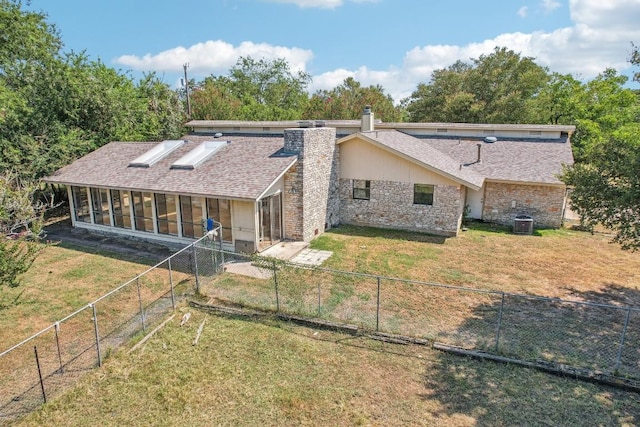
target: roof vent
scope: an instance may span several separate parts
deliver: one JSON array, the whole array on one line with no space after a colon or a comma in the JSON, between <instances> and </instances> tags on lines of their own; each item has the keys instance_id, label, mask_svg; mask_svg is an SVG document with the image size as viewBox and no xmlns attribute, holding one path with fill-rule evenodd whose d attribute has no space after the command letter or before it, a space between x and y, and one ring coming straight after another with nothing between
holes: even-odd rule
<instances>
[{"instance_id":1,"label":"roof vent","mask_svg":"<svg viewBox=\"0 0 640 427\"><path fill-rule=\"evenodd\" d=\"M184 145L185 141L181 140L165 140L135 159L129 163L129 167L139 167L148 168L172 152Z\"/></svg>"},{"instance_id":2,"label":"roof vent","mask_svg":"<svg viewBox=\"0 0 640 427\"><path fill-rule=\"evenodd\" d=\"M224 135L220 132L218 132L214 134L214 138L219 138L223 136Z\"/></svg>"},{"instance_id":3,"label":"roof vent","mask_svg":"<svg viewBox=\"0 0 640 427\"><path fill-rule=\"evenodd\" d=\"M485 143L495 143L497 140L498 139L494 136L488 136L483 139Z\"/></svg>"},{"instance_id":4,"label":"roof vent","mask_svg":"<svg viewBox=\"0 0 640 427\"><path fill-rule=\"evenodd\" d=\"M318 127L324 127L325 125L325 121L323 120L316 120L315 122L315 126Z\"/></svg>"},{"instance_id":5,"label":"roof vent","mask_svg":"<svg viewBox=\"0 0 640 427\"><path fill-rule=\"evenodd\" d=\"M200 164L208 159L221 148L229 143L229 141L205 141L172 164L170 169L195 169Z\"/></svg>"},{"instance_id":6,"label":"roof vent","mask_svg":"<svg viewBox=\"0 0 640 427\"><path fill-rule=\"evenodd\" d=\"M310 128L314 126L314 122L306 120L307 121L299 121L298 123L300 128Z\"/></svg>"}]
</instances>

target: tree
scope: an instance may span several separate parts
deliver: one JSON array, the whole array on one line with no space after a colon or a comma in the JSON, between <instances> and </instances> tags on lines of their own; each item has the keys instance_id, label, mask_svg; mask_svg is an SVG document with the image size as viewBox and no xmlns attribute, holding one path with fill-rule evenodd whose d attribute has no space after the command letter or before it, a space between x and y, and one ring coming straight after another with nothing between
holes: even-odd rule
<instances>
[{"instance_id":1,"label":"tree","mask_svg":"<svg viewBox=\"0 0 640 427\"><path fill-rule=\"evenodd\" d=\"M19 285L19 275L27 271L43 247L38 241L43 226L43 206L34 200L35 188L29 185L23 185L15 174L5 173L0 177L0 287L5 286L15 287Z\"/></svg>"},{"instance_id":2,"label":"tree","mask_svg":"<svg viewBox=\"0 0 640 427\"><path fill-rule=\"evenodd\" d=\"M429 84L421 83L408 99L402 100L411 121L490 123L523 123L530 119L530 101L545 85L549 77L547 69L536 64L532 57L523 57L511 50L496 47L492 53L472 60L472 65L459 61L446 69L433 71Z\"/></svg>"},{"instance_id":3,"label":"tree","mask_svg":"<svg viewBox=\"0 0 640 427\"><path fill-rule=\"evenodd\" d=\"M547 84L529 101L530 119L531 123L560 125L575 124L576 118L580 116L583 111L582 105L586 97L584 85L569 74L552 73Z\"/></svg>"},{"instance_id":4,"label":"tree","mask_svg":"<svg viewBox=\"0 0 640 427\"><path fill-rule=\"evenodd\" d=\"M629 60L630 63L635 66L640 66L640 50L638 46L631 42L632 50ZM640 72L635 72L633 76L633 80L640 83Z\"/></svg>"},{"instance_id":5,"label":"tree","mask_svg":"<svg viewBox=\"0 0 640 427\"><path fill-rule=\"evenodd\" d=\"M0 171L17 171L22 179L38 179L65 165L92 150L113 140L159 140L180 137L185 114L177 93L153 74L148 74L137 84L127 75L106 66L99 61L90 61L84 53L61 53L62 41L54 26L46 23L46 15L21 10L21 2L0 0L0 128Z\"/></svg>"},{"instance_id":6,"label":"tree","mask_svg":"<svg viewBox=\"0 0 640 427\"><path fill-rule=\"evenodd\" d=\"M581 217L585 223L592 227L600 223L616 233L613 241L619 243L623 249L636 251L640 248L640 124L636 123L616 132L607 140L596 143L589 152L586 161L565 168L562 178L565 183L573 188L570 198L572 207Z\"/></svg>"},{"instance_id":7,"label":"tree","mask_svg":"<svg viewBox=\"0 0 640 427\"><path fill-rule=\"evenodd\" d=\"M223 85L219 80L214 77L207 77L198 85L193 90L191 94L192 112L192 118L200 120L230 120L239 118L242 101L233 95L227 86Z\"/></svg>"},{"instance_id":8,"label":"tree","mask_svg":"<svg viewBox=\"0 0 640 427\"><path fill-rule=\"evenodd\" d=\"M624 87L628 79L625 75L619 75L616 70L606 69L605 71L584 85L581 91L574 93L573 109L574 107L573 122L576 126L576 132L572 139L574 155L577 161L587 160L591 148L611 139L615 133L627 126L633 126L640 116L640 104L637 96L632 89Z\"/></svg>"},{"instance_id":9,"label":"tree","mask_svg":"<svg viewBox=\"0 0 640 427\"><path fill-rule=\"evenodd\" d=\"M396 107L391 96L384 93L384 89L380 85L364 87L357 81L350 76L339 86L331 90L320 90L313 94L302 117L306 119L325 119L329 120L352 119L359 119L365 106L369 105L375 113L376 117L386 122L402 122L404 117L403 111L400 107Z\"/></svg>"},{"instance_id":10,"label":"tree","mask_svg":"<svg viewBox=\"0 0 640 427\"><path fill-rule=\"evenodd\" d=\"M200 90L194 92L193 109L198 118L209 119L219 118L232 111L236 114L235 119L244 120L294 120L300 118L308 100L306 89L311 79L310 75L302 71L294 72L290 70L289 65L284 59L267 60L263 59L257 61L249 57L240 57L235 66L231 68L227 76L211 76L196 86L204 89L203 93L199 95ZM233 110L227 110L224 105L225 99L211 100L209 96L225 98L231 102Z\"/></svg>"}]
</instances>

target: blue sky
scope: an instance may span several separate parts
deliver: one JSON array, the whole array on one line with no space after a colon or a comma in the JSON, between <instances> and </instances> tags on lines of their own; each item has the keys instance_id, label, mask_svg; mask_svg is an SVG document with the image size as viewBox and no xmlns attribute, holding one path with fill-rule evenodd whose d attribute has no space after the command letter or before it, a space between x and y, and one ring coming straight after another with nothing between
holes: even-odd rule
<instances>
[{"instance_id":1,"label":"blue sky","mask_svg":"<svg viewBox=\"0 0 640 427\"><path fill-rule=\"evenodd\" d=\"M93 58L137 76L144 72L155 71L171 86L179 85L183 63L189 63L189 77L199 80L210 75L226 74L240 56L271 59L284 57L293 69L302 69L314 77L309 91L333 88L350 76L365 85L379 84L397 101L409 95L421 81L427 83L433 70L446 67L458 59L467 60L492 51L495 46L505 46L527 56L534 56L540 65L584 79L592 78L608 66L630 74L629 55L632 41L640 45L640 0L279 0L108 0L31 0L30 9L44 11L59 29L67 51L85 51Z\"/></svg>"}]
</instances>

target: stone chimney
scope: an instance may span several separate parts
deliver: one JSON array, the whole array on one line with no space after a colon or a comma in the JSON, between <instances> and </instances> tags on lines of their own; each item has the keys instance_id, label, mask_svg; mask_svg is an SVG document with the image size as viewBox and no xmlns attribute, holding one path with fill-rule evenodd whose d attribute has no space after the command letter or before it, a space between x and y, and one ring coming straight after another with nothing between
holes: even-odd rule
<instances>
[{"instance_id":1,"label":"stone chimney","mask_svg":"<svg viewBox=\"0 0 640 427\"><path fill-rule=\"evenodd\" d=\"M371 106L367 105L364 110L363 115L362 113L361 127L361 131L364 132L373 131L374 129L374 115L372 111L371 110Z\"/></svg>"},{"instance_id":2,"label":"stone chimney","mask_svg":"<svg viewBox=\"0 0 640 427\"><path fill-rule=\"evenodd\" d=\"M284 175L285 196L285 238L295 240L310 241L336 222L333 218L338 218L339 199L338 188L338 157L336 149L336 129L325 127L311 127L307 128L293 128L284 130L284 152L298 155L298 163Z\"/></svg>"}]
</instances>

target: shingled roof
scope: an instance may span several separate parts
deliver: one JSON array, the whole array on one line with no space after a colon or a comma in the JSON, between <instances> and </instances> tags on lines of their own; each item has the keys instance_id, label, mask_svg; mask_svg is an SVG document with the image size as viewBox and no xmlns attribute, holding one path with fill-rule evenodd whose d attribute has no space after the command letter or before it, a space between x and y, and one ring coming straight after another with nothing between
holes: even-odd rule
<instances>
[{"instance_id":1,"label":"shingled roof","mask_svg":"<svg viewBox=\"0 0 640 427\"><path fill-rule=\"evenodd\" d=\"M558 177L562 172L562 167L573 163L571 146L567 139L560 139L556 141L540 140L516 140L500 139L492 143L485 142L480 138L471 139L439 138L417 138L398 131L380 130L354 134L340 139L339 144L355 138L362 138L380 147L470 187L477 189L481 187L485 179L508 182L538 184L563 185ZM480 159L478 159L478 145L480 145Z\"/></svg>"},{"instance_id":2,"label":"shingled roof","mask_svg":"<svg viewBox=\"0 0 640 427\"><path fill-rule=\"evenodd\" d=\"M211 137L189 135L182 138L186 141L184 145L148 168L130 167L129 163L158 144L150 142L112 142L92 152L71 164L64 167L45 179L48 182L82 186L116 188L164 193L175 193L239 199L256 199L297 161L297 156L282 153L283 143L282 137L237 137L227 138L230 142L193 170L172 169L171 164Z\"/></svg>"},{"instance_id":3,"label":"shingled roof","mask_svg":"<svg viewBox=\"0 0 640 427\"><path fill-rule=\"evenodd\" d=\"M558 177L562 172L562 166L573 164L573 158L571 146L568 140L562 139L555 141L530 141L499 139L495 142L487 143L480 139L473 140L467 139L442 139L435 138L421 140L464 165L465 169L472 171L491 180L513 182L547 184L563 184ZM478 145L480 145L480 161L478 161Z\"/></svg>"},{"instance_id":4,"label":"shingled roof","mask_svg":"<svg viewBox=\"0 0 640 427\"><path fill-rule=\"evenodd\" d=\"M460 162L435 148L426 141L397 131L389 130L391 131L376 131L362 132L348 136L337 141L342 143L358 137L361 137L373 144L393 153L462 184L477 190L483 186L484 177L472 170L462 167Z\"/></svg>"}]
</instances>

